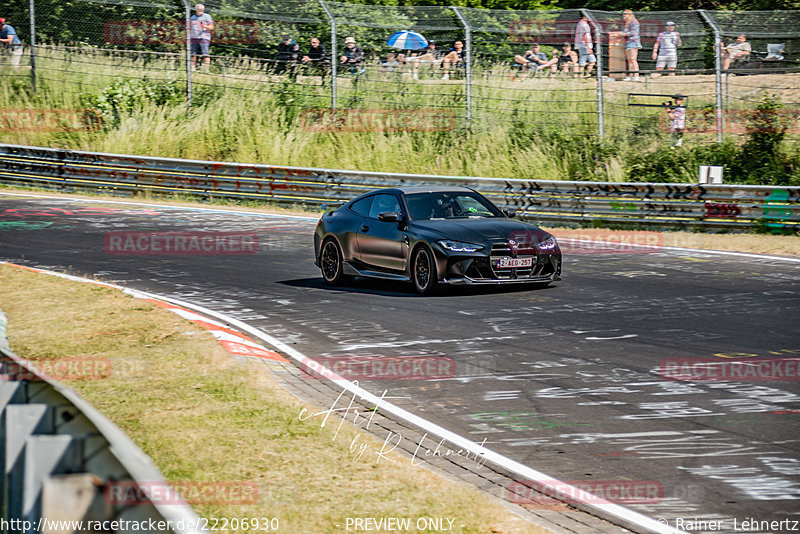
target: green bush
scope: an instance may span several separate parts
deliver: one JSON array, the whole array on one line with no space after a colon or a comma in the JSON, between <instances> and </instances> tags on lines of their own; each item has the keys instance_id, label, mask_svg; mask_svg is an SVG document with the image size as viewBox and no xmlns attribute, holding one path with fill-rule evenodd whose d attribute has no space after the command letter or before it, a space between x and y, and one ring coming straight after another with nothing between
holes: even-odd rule
<instances>
[{"instance_id":1,"label":"green bush","mask_svg":"<svg viewBox=\"0 0 800 534\"><path fill-rule=\"evenodd\" d=\"M122 119L136 111L140 111L150 104L161 106L180 103L185 101L185 88L176 81L166 82L162 81L119 79L103 89L93 102L94 107L102 117L106 128L119 126Z\"/></svg>"},{"instance_id":2,"label":"green bush","mask_svg":"<svg viewBox=\"0 0 800 534\"><path fill-rule=\"evenodd\" d=\"M748 136L745 142L739 145L729 139L719 144L674 149L662 145L651 151L634 152L628 160L627 173L629 181L654 182L696 182L699 165L713 165L724 166L725 182L758 185L800 185L800 155L795 148L788 148L785 144L785 126L781 122L781 103L775 96L764 96L748 122Z\"/></svg>"}]
</instances>

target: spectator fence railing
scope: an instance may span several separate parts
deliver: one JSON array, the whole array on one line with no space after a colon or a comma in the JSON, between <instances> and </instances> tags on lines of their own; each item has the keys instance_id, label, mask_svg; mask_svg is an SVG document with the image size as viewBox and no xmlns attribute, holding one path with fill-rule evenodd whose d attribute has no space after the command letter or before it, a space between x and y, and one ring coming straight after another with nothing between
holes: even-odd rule
<instances>
[{"instance_id":1,"label":"spectator fence railing","mask_svg":"<svg viewBox=\"0 0 800 534\"><path fill-rule=\"evenodd\" d=\"M278 94L285 105L307 108L428 109L449 110L458 115L460 125L478 129L523 121L545 125L557 115L562 131L602 138L620 126L663 119L663 109L632 106L626 100L629 93L686 93L690 108L714 111L716 120L708 134L721 141L728 128L724 113L753 109L763 95L775 91L789 110L800 107L797 88L800 72L800 10L746 12L694 11L637 12L642 48L638 53L641 82L620 81L630 71L622 57L620 37L624 29L621 13L588 9L519 11L437 6L380 6L317 0L275 0L268 3L244 0L233 3L209 0L205 9L216 20L211 43L212 71L192 70L190 34L192 6L185 0L79 0L66 8L55 0L15 0L3 10L7 19L14 22L28 50L29 69L5 69L1 77L29 77L34 88L42 81L77 84L87 93L95 94L117 79L144 79L183 85L189 103L216 89L251 92L266 91ZM556 80L539 71L533 79L513 59L537 42L549 56L565 42L574 42L575 25L585 13L593 30L597 64L589 79L573 79L574 73L560 73ZM395 66L381 65L388 51L387 36L400 29L420 30L445 56L456 39L465 42L466 64L409 62ZM667 21L674 21L682 39L675 76L655 71L652 47ZM722 70L720 43L733 39L742 31L752 36L753 60ZM302 63L311 36L318 36L331 55L331 62L314 67ZM353 36L366 55L364 61L355 66L341 63L344 38ZM297 57L278 57L278 44L285 34L297 40L300 50ZM785 54L756 60L757 53L782 43ZM418 57L423 51L393 50L399 54Z\"/></svg>"}]
</instances>

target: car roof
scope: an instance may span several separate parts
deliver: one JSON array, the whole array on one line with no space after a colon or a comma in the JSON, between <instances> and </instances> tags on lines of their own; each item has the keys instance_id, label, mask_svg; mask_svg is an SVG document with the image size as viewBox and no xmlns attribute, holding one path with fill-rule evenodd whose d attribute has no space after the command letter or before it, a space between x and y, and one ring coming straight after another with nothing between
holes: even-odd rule
<instances>
[{"instance_id":1,"label":"car roof","mask_svg":"<svg viewBox=\"0 0 800 534\"><path fill-rule=\"evenodd\" d=\"M386 192L398 192L404 194L408 194L430 192L473 192L470 188L458 186L408 186L404 187L388 188L373 191L367 194Z\"/></svg>"}]
</instances>

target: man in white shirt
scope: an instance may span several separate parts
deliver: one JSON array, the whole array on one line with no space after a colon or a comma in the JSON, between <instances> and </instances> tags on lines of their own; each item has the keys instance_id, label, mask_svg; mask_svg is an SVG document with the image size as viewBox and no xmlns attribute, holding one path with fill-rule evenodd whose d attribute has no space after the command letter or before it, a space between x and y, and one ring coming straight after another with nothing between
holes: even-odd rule
<instances>
[{"instance_id":1,"label":"man in white shirt","mask_svg":"<svg viewBox=\"0 0 800 534\"><path fill-rule=\"evenodd\" d=\"M670 71L670 76L675 76L674 70L677 64L677 48L683 45L679 32L675 31L675 23L669 20L665 25L665 31L658 34L653 51L653 58L656 62L656 70L661 71L666 67ZM660 74L655 74L652 76L660 76Z\"/></svg>"},{"instance_id":2,"label":"man in white shirt","mask_svg":"<svg viewBox=\"0 0 800 534\"><path fill-rule=\"evenodd\" d=\"M574 47L578 54L578 64L576 68L576 73L584 72L584 76L590 76L592 70L596 63L596 57L593 53L593 43L591 33L591 28L588 22L588 17L583 15L576 26L574 40Z\"/></svg>"},{"instance_id":3,"label":"man in white shirt","mask_svg":"<svg viewBox=\"0 0 800 534\"><path fill-rule=\"evenodd\" d=\"M214 23L212 17L206 13L203 4L197 4L195 7L196 14L191 16L190 23L190 30L192 61L192 69L195 70L197 55L203 55L204 70L208 70L210 63L209 49L211 38L211 32L214 28Z\"/></svg>"}]
</instances>

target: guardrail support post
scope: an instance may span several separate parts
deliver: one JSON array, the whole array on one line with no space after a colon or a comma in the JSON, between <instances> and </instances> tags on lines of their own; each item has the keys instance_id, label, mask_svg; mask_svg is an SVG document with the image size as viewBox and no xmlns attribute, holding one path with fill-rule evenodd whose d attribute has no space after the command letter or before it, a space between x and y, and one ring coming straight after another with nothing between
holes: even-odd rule
<instances>
[{"instance_id":1,"label":"guardrail support post","mask_svg":"<svg viewBox=\"0 0 800 534\"><path fill-rule=\"evenodd\" d=\"M338 63L336 51L336 42L337 38L336 27L336 20L329 8L324 0L319 0L319 2L330 22L331 32L331 108L336 109L338 104L337 99L337 77L338 71L337 67Z\"/></svg>"},{"instance_id":2,"label":"guardrail support post","mask_svg":"<svg viewBox=\"0 0 800 534\"><path fill-rule=\"evenodd\" d=\"M714 35L715 69L716 116L717 142L720 143L723 141L723 106L722 95L721 66L721 31L711 16L706 11L702 9L698 11L705 21L710 27Z\"/></svg>"}]
</instances>

